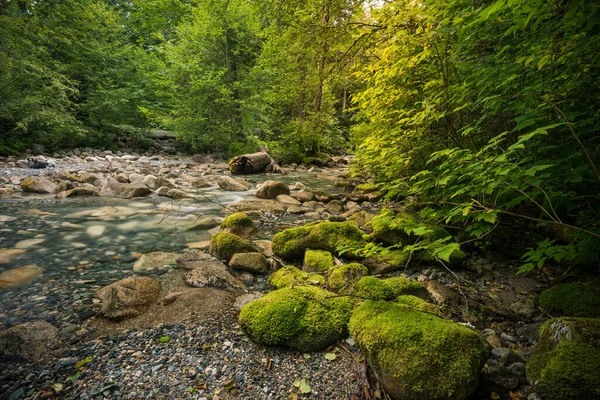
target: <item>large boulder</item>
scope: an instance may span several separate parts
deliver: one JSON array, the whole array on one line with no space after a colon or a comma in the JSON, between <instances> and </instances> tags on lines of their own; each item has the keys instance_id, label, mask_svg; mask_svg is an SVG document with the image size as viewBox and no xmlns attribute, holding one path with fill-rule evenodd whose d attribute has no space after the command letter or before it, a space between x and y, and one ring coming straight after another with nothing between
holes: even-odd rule
<instances>
[{"instance_id":1,"label":"large boulder","mask_svg":"<svg viewBox=\"0 0 600 400\"><path fill-rule=\"evenodd\" d=\"M287 288L297 286L313 285L314 286L324 286L325 282L325 278L320 274L305 272L293 266L286 266L279 269L269 276L268 282L275 289Z\"/></svg>"},{"instance_id":2,"label":"large boulder","mask_svg":"<svg viewBox=\"0 0 600 400\"><path fill-rule=\"evenodd\" d=\"M201 266L191 270L185 275L185 282L190 286L198 288L202 288L211 287L219 289L244 289L246 288L244 284L228 272L224 264L211 263L203 263Z\"/></svg>"},{"instance_id":3,"label":"large boulder","mask_svg":"<svg viewBox=\"0 0 600 400\"><path fill-rule=\"evenodd\" d=\"M488 357L488 348L486 342L477 332L457 323L443 319L429 313L420 312L407 304L393 303L382 301L367 301L355 310L349 324L350 333L363 352L369 365L388 394L395 400L410 400L465 399L472 394L478 383L478 374Z\"/></svg>"},{"instance_id":4,"label":"large boulder","mask_svg":"<svg viewBox=\"0 0 600 400\"><path fill-rule=\"evenodd\" d=\"M33 193L48 194L55 193L57 189L57 185L49 179L42 177L28 177L22 181L20 185L23 191Z\"/></svg>"},{"instance_id":5,"label":"large boulder","mask_svg":"<svg viewBox=\"0 0 600 400\"><path fill-rule=\"evenodd\" d=\"M583 318L563 317L549 320L542 325L540 332L539 341L529 361L526 366L527 376L537 392L545 399L553 400L564 399L600 399L600 319L592 318Z\"/></svg>"},{"instance_id":6,"label":"large boulder","mask_svg":"<svg viewBox=\"0 0 600 400\"><path fill-rule=\"evenodd\" d=\"M116 179L109 177L104 184L101 191L101 195L111 197L127 198L140 197L144 196L151 193L151 189L146 186L140 182L132 183L131 184L118 182Z\"/></svg>"},{"instance_id":7,"label":"large boulder","mask_svg":"<svg viewBox=\"0 0 600 400\"><path fill-rule=\"evenodd\" d=\"M542 293L539 299L540 307L549 314L555 316L568 316L588 318L600 318L600 286L598 280L593 280L586 283L562 283L546 290Z\"/></svg>"},{"instance_id":8,"label":"large boulder","mask_svg":"<svg viewBox=\"0 0 600 400\"><path fill-rule=\"evenodd\" d=\"M220 227L222 231L227 232L234 234L243 238L248 238L257 231L256 225L248 216L248 215L242 212L237 212L226 217L221 224Z\"/></svg>"},{"instance_id":9,"label":"large boulder","mask_svg":"<svg viewBox=\"0 0 600 400\"><path fill-rule=\"evenodd\" d=\"M56 342L58 329L49 323L41 320L29 322L12 327L4 331L0 332L0 358L30 362L36 362L42 360L49 352Z\"/></svg>"},{"instance_id":10,"label":"large boulder","mask_svg":"<svg viewBox=\"0 0 600 400\"><path fill-rule=\"evenodd\" d=\"M236 203L227 205L224 209L223 212L228 214L233 213L242 212L256 214L269 213L278 214L282 214L286 212L286 208L283 204L279 202L274 200L258 199L246 199L248 200L243 200Z\"/></svg>"},{"instance_id":11,"label":"large boulder","mask_svg":"<svg viewBox=\"0 0 600 400\"><path fill-rule=\"evenodd\" d=\"M239 253L258 252L258 250L247 241L233 234L226 232L219 232L211 238L211 242L209 252L211 254L215 257L222 260L228 261L232 258L234 254Z\"/></svg>"},{"instance_id":12,"label":"large boulder","mask_svg":"<svg viewBox=\"0 0 600 400\"><path fill-rule=\"evenodd\" d=\"M240 325L254 341L266 345L286 346L302 352L316 351L327 347L346 335L348 321L356 300L348 297L332 297L334 294L313 286L296 286L296 287L277 290L244 306L241 310L239 317Z\"/></svg>"},{"instance_id":13,"label":"large boulder","mask_svg":"<svg viewBox=\"0 0 600 400\"><path fill-rule=\"evenodd\" d=\"M288 185L281 181L267 180L257 187L256 197L264 199L276 199L280 195L290 195L290 190Z\"/></svg>"},{"instance_id":14,"label":"large boulder","mask_svg":"<svg viewBox=\"0 0 600 400\"><path fill-rule=\"evenodd\" d=\"M44 268L33 265L29 265L11 269L0 273L0 289L10 289L24 287L30 284L34 280L38 277L44 272Z\"/></svg>"},{"instance_id":15,"label":"large boulder","mask_svg":"<svg viewBox=\"0 0 600 400\"><path fill-rule=\"evenodd\" d=\"M138 316L147 310L147 308L159 298L161 287L160 282L152 278L146 277L128 277L105 287L99 290L97 293L98 298L102 300L101 310L101 314L107 318L113 320L119 320Z\"/></svg>"},{"instance_id":16,"label":"large boulder","mask_svg":"<svg viewBox=\"0 0 600 400\"><path fill-rule=\"evenodd\" d=\"M317 224L311 224L300 227L287 229L277 234L273 238L273 250L274 254L286 259L302 258L306 249L318 249L336 252L340 246L357 247L363 247L365 244L362 231L352 222L334 222L324 221Z\"/></svg>"},{"instance_id":17,"label":"large boulder","mask_svg":"<svg viewBox=\"0 0 600 400\"><path fill-rule=\"evenodd\" d=\"M307 249L304 256L303 267L304 271L317 272L325 272L334 267L335 265L334 258L330 251L322 250L317 250Z\"/></svg>"},{"instance_id":18,"label":"large boulder","mask_svg":"<svg viewBox=\"0 0 600 400\"><path fill-rule=\"evenodd\" d=\"M360 281L362 277L368 275L368 270L364 265L357 263L350 263L338 266L329 271L328 276L328 287L333 290L340 293L350 293L354 291L356 283Z\"/></svg>"},{"instance_id":19,"label":"large boulder","mask_svg":"<svg viewBox=\"0 0 600 400\"><path fill-rule=\"evenodd\" d=\"M226 191L247 191L250 187L249 183L244 183L229 176L222 176L218 179L217 183L220 188Z\"/></svg>"},{"instance_id":20,"label":"large boulder","mask_svg":"<svg viewBox=\"0 0 600 400\"><path fill-rule=\"evenodd\" d=\"M233 269L237 270L246 271L257 274L264 274L268 272L268 262L264 255L260 253L254 252L249 253L237 253L233 255L228 265Z\"/></svg>"}]
</instances>

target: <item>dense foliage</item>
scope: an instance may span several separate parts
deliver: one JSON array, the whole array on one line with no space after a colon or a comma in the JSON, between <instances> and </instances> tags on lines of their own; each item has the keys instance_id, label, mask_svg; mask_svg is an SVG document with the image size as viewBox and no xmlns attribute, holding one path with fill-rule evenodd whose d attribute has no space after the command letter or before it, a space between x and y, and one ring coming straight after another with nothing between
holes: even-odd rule
<instances>
[{"instance_id":1,"label":"dense foliage","mask_svg":"<svg viewBox=\"0 0 600 400\"><path fill-rule=\"evenodd\" d=\"M284 162L322 161L326 155L355 146L357 157L356 173L372 177L391 201L415 197L420 205L420 223L407 224L387 215L386 223L419 238L412 247L446 257L463 244L495 244L506 223L525 231L545 229L538 247L526 253L525 271L549 261L598 262L600 173L598 168L600 95L600 4L583 0L400 0L368 3L361 0L79 0L1 0L0 5L0 153L20 152L35 142L50 147L108 143L119 126L169 129L178 133L182 144L192 151L242 153L266 144ZM433 226L441 223L457 234L446 238L431 234Z\"/></svg>"}]
</instances>

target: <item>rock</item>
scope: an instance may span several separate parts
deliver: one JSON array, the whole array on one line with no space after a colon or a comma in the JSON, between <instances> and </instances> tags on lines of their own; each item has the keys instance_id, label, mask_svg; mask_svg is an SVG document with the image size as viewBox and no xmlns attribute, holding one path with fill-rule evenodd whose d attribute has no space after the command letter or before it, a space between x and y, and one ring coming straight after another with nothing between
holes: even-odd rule
<instances>
[{"instance_id":1,"label":"rock","mask_svg":"<svg viewBox=\"0 0 600 400\"><path fill-rule=\"evenodd\" d=\"M156 189L159 187L156 185L157 181L157 177L153 175L148 175L143 178L142 183L152 189Z\"/></svg>"},{"instance_id":2,"label":"rock","mask_svg":"<svg viewBox=\"0 0 600 400\"><path fill-rule=\"evenodd\" d=\"M401 250L391 250L384 254L377 254L371 257L366 258L361 262L370 269L368 270L373 274L384 274L392 272L402 268L406 267L411 258L411 254L407 251Z\"/></svg>"},{"instance_id":3,"label":"rock","mask_svg":"<svg viewBox=\"0 0 600 400\"><path fill-rule=\"evenodd\" d=\"M229 171L233 174L249 174L265 172L283 173L283 172L275 160L270 157L266 152L258 152L256 153L246 154L234 157L229 161L228 165Z\"/></svg>"},{"instance_id":4,"label":"rock","mask_svg":"<svg viewBox=\"0 0 600 400\"><path fill-rule=\"evenodd\" d=\"M271 274L268 280L269 283L273 288L278 289L289 287L304 285L324 286L325 282L325 278L319 274L302 271L293 266L286 266Z\"/></svg>"},{"instance_id":5,"label":"rock","mask_svg":"<svg viewBox=\"0 0 600 400\"><path fill-rule=\"evenodd\" d=\"M458 305L460 301L458 295L451 289L445 286L434 280L430 280L426 286L427 290L432 297L438 304L443 305L449 305L454 306Z\"/></svg>"},{"instance_id":6,"label":"rock","mask_svg":"<svg viewBox=\"0 0 600 400\"><path fill-rule=\"evenodd\" d=\"M0 289L9 289L25 287L38 277L44 272L44 268L33 265L28 265L20 267L4 271L5 272L0 273Z\"/></svg>"},{"instance_id":7,"label":"rock","mask_svg":"<svg viewBox=\"0 0 600 400\"><path fill-rule=\"evenodd\" d=\"M364 276L355 284L353 294L363 297L380 300L392 300L401 295L411 295L419 297L428 301L429 298L426 290L421 283L411 279L402 277L395 277L382 280L372 276Z\"/></svg>"},{"instance_id":8,"label":"rock","mask_svg":"<svg viewBox=\"0 0 600 400\"><path fill-rule=\"evenodd\" d=\"M326 221L313 225L307 225L300 227L287 229L273 236L273 250L274 254L286 259L302 258L307 248L324 250L335 252L341 246L346 246L363 247L365 243L362 233L354 223L350 222L331 222Z\"/></svg>"},{"instance_id":9,"label":"rock","mask_svg":"<svg viewBox=\"0 0 600 400\"><path fill-rule=\"evenodd\" d=\"M150 188L144 185L140 182L131 184L121 183L114 179L109 177L106 181L101 191L101 195L106 196L113 197L126 198L141 197L146 195L151 192Z\"/></svg>"},{"instance_id":10,"label":"rock","mask_svg":"<svg viewBox=\"0 0 600 400\"><path fill-rule=\"evenodd\" d=\"M18 249L25 250L23 249L28 249L37 245L45 242L47 240L40 238L36 238L38 239L27 239L20 241L15 244L15 248Z\"/></svg>"},{"instance_id":11,"label":"rock","mask_svg":"<svg viewBox=\"0 0 600 400\"><path fill-rule=\"evenodd\" d=\"M54 346L57 340L58 329L47 322L41 320L29 322L12 327L4 331L0 332L0 357L21 361L32 362L37 362L42 360L49 354L49 350Z\"/></svg>"},{"instance_id":12,"label":"rock","mask_svg":"<svg viewBox=\"0 0 600 400\"><path fill-rule=\"evenodd\" d=\"M201 267L195 268L186 273L185 278L185 283L191 286L199 288L212 287L219 289L228 289L232 288L237 289L245 289L245 285L240 281L228 272L224 264L210 263L203 263Z\"/></svg>"},{"instance_id":13,"label":"rock","mask_svg":"<svg viewBox=\"0 0 600 400\"><path fill-rule=\"evenodd\" d=\"M351 311L357 300L346 297L329 297L336 295L314 286L298 286L291 288L286 288L271 292L262 298L251 302L243 307L239 315L239 323L252 340L265 345L282 346L290 347L301 352L308 352L320 350L334 343L339 339L344 336Z\"/></svg>"},{"instance_id":14,"label":"rock","mask_svg":"<svg viewBox=\"0 0 600 400\"><path fill-rule=\"evenodd\" d=\"M245 191L249 189L250 185L246 183L243 183L229 176L222 176L218 179L217 183L220 188L226 191Z\"/></svg>"},{"instance_id":15,"label":"rock","mask_svg":"<svg viewBox=\"0 0 600 400\"><path fill-rule=\"evenodd\" d=\"M364 227L376 216L373 214L368 212L362 211L361 211L352 215L349 219L352 221L356 222L359 227Z\"/></svg>"},{"instance_id":16,"label":"rock","mask_svg":"<svg viewBox=\"0 0 600 400\"><path fill-rule=\"evenodd\" d=\"M86 232L87 234L92 237L98 237L102 236L105 232L106 230L106 226L100 225L97 225L86 228Z\"/></svg>"},{"instance_id":17,"label":"rock","mask_svg":"<svg viewBox=\"0 0 600 400\"><path fill-rule=\"evenodd\" d=\"M234 204L227 205L223 211L223 212L229 214L238 212L255 213L263 213L282 214L286 212L286 209L282 203L272 200L248 199L250 200L243 200Z\"/></svg>"},{"instance_id":18,"label":"rock","mask_svg":"<svg viewBox=\"0 0 600 400\"><path fill-rule=\"evenodd\" d=\"M264 294L260 292L253 292L241 295L236 298L234 304L234 308L238 310L241 310L243 306L255 300L262 298Z\"/></svg>"},{"instance_id":19,"label":"rock","mask_svg":"<svg viewBox=\"0 0 600 400\"><path fill-rule=\"evenodd\" d=\"M101 289L97 292L97 296L102 300L101 310L101 314L107 318L113 320L119 320L138 316L144 312L150 305L158 300L161 289L161 283L153 278L145 277L128 277L105 287Z\"/></svg>"},{"instance_id":20,"label":"rock","mask_svg":"<svg viewBox=\"0 0 600 400\"><path fill-rule=\"evenodd\" d=\"M78 178L79 183L80 182L89 184L99 189L104 185L102 178L95 174L87 173L82 175Z\"/></svg>"},{"instance_id":21,"label":"rock","mask_svg":"<svg viewBox=\"0 0 600 400\"><path fill-rule=\"evenodd\" d=\"M171 189L167 192L167 196L173 198L173 199L177 199L190 198L194 196L190 194L178 189Z\"/></svg>"},{"instance_id":22,"label":"rock","mask_svg":"<svg viewBox=\"0 0 600 400\"><path fill-rule=\"evenodd\" d=\"M211 240L211 245L208 252L219 259L229 261L235 253L258 252L250 243L235 235L227 232L220 232L213 236Z\"/></svg>"},{"instance_id":23,"label":"rock","mask_svg":"<svg viewBox=\"0 0 600 400\"><path fill-rule=\"evenodd\" d=\"M551 315L558 316L570 316L588 318L600 318L600 286L598 280L592 280L591 282L583 283L562 283L544 291L540 296L539 301L540 307L545 311Z\"/></svg>"},{"instance_id":24,"label":"rock","mask_svg":"<svg viewBox=\"0 0 600 400\"><path fill-rule=\"evenodd\" d=\"M300 191L289 194L291 197L301 202L306 202L314 200L314 195L312 192L304 191Z\"/></svg>"},{"instance_id":25,"label":"rock","mask_svg":"<svg viewBox=\"0 0 600 400\"><path fill-rule=\"evenodd\" d=\"M264 274L268 272L268 263L266 258L260 253L254 252L249 253L238 253L234 254L229 263L230 267L236 270L246 271L251 272L257 274Z\"/></svg>"},{"instance_id":26,"label":"rock","mask_svg":"<svg viewBox=\"0 0 600 400\"><path fill-rule=\"evenodd\" d=\"M65 198L79 196L100 196L100 191L96 187L87 183L85 183L77 187L69 190L63 191L55 195L56 198Z\"/></svg>"},{"instance_id":27,"label":"rock","mask_svg":"<svg viewBox=\"0 0 600 400\"><path fill-rule=\"evenodd\" d=\"M328 274L328 285L330 289L340 293L353 293L356 283L364 276L368 275L368 270L364 265L357 263L346 264L340 265L330 270Z\"/></svg>"},{"instance_id":28,"label":"rock","mask_svg":"<svg viewBox=\"0 0 600 400\"><path fill-rule=\"evenodd\" d=\"M25 253L25 250L21 249L0 249L0 264L10 264L15 258L24 253Z\"/></svg>"},{"instance_id":29,"label":"rock","mask_svg":"<svg viewBox=\"0 0 600 400\"><path fill-rule=\"evenodd\" d=\"M310 272L326 272L335 266L334 259L333 255L329 251L323 250L315 250L307 249L304 256L303 266L303 270Z\"/></svg>"},{"instance_id":30,"label":"rock","mask_svg":"<svg viewBox=\"0 0 600 400\"><path fill-rule=\"evenodd\" d=\"M492 356L497 359L500 365L508 366L510 364L517 362L525 362L525 360L515 352L508 348L502 347L492 348Z\"/></svg>"},{"instance_id":31,"label":"rock","mask_svg":"<svg viewBox=\"0 0 600 400\"><path fill-rule=\"evenodd\" d=\"M326 206L327 211L331 214L334 215L338 215L343 213L344 211L344 207L343 203L339 200L331 200Z\"/></svg>"},{"instance_id":32,"label":"rock","mask_svg":"<svg viewBox=\"0 0 600 400\"><path fill-rule=\"evenodd\" d=\"M299 205L302 203L301 202L288 195L283 194L276 196L276 200L284 204L289 205Z\"/></svg>"},{"instance_id":33,"label":"rock","mask_svg":"<svg viewBox=\"0 0 600 400\"><path fill-rule=\"evenodd\" d=\"M205 241L192 242L186 243L185 246L191 249L198 249L202 250L207 249L210 247L210 240L203 240Z\"/></svg>"},{"instance_id":34,"label":"rock","mask_svg":"<svg viewBox=\"0 0 600 400\"><path fill-rule=\"evenodd\" d=\"M242 238L247 239L254 233L258 230L255 223L248 216L248 215L242 212L238 212L227 216L220 226L222 231L234 234Z\"/></svg>"},{"instance_id":35,"label":"rock","mask_svg":"<svg viewBox=\"0 0 600 400\"><path fill-rule=\"evenodd\" d=\"M204 216L192 222L193 223L185 228L185 229L189 231L200 230L207 230L219 225L219 224L215 219L214 217L206 216Z\"/></svg>"},{"instance_id":36,"label":"rock","mask_svg":"<svg viewBox=\"0 0 600 400\"><path fill-rule=\"evenodd\" d=\"M139 273L145 273L153 271L166 265L172 265L177 264L177 261L180 257L180 255L176 253L160 252L153 252L144 254L134 263L133 267L133 271Z\"/></svg>"},{"instance_id":37,"label":"rock","mask_svg":"<svg viewBox=\"0 0 600 400\"><path fill-rule=\"evenodd\" d=\"M352 315L349 325L351 335L359 346L380 383L391 397L397 400L422 400L447 399L450 393L453 399L466 399L476 388L478 381L478 372L485 363L488 354L487 345L482 337L476 332L462 325L402 305L381 301L367 301L357 308Z\"/></svg>"},{"instance_id":38,"label":"rock","mask_svg":"<svg viewBox=\"0 0 600 400\"><path fill-rule=\"evenodd\" d=\"M263 199L276 199L280 195L289 195L290 193L289 187L283 182L279 181L267 180L257 187L256 197Z\"/></svg>"},{"instance_id":39,"label":"rock","mask_svg":"<svg viewBox=\"0 0 600 400\"><path fill-rule=\"evenodd\" d=\"M534 387L535 391L545 399L551 400L566 399L597 399L600 392L600 319L588 318L561 317L546 321L541 328L539 341L526 367L527 377Z\"/></svg>"},{"instance_id":40,"label":"rock","mask_svg":"<svg viewBox=\"0 0 600 400\"><path fill-rule=\"evenodd\" d=\"M497 335L493 334L486 336L486 339L488 343L493 348L501 348L503 345L503 343L501 339Z\"/></svg>"},{"instance_id":41,"label":"rock","mask_svg":"<svg viewBox=\"0 0 600 400\"><path fill-rule=\"evenodd\" d=\"M163 186L161 187L159 187L155 192L156 194L160 196L164 196L167 197L171 189L169 187Z\"/></svg>"},{"instance_id":42,"label":"rock","mask_svg":"<svg viewBox=\"0 0 600 400\"><path fill-rule=\"evenodd\" d=\"M494 366L487 366L483 368L482 373L484 380L499 386L504 389L513 390L519 386L520 382L520 376L515 374L512 370L505 366L501 365L496 365Z\"/></svg>"},{"instance_id":43,"label":"rock","mask_svg":"<svg viewBox=\"0 0 600 400\"><path fill-rule=\"evenodd\" d=\"M23 192L37 193L44 194L48 194L55 193L57 189L57 185L49 179L42 177L30 177L23 180L20 185Z\"/></svg>"}]
</instances>

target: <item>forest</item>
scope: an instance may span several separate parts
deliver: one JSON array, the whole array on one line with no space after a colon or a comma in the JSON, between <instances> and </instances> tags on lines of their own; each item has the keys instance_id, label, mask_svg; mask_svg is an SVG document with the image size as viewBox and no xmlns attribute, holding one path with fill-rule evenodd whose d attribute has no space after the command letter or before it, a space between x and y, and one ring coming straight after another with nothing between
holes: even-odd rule
<instances>
[{"instance_id":1,"label":"forest","mask_svg":"<svg viewBox=\"0 0 600 400\"><path fill-rule=\"evenodd\" d=\"M91 145L110 148L115 136L126 127L140 128L130 135L157 128L173 131L191 152L238 155L266 145L281 163L312 163L330 154L355 153L354 175L368 179L392 201L418 201L421 219L428 224L406 226L392 215L380 222L420 237L412 250L427 249L444 259L461 245L519 247L524 261L518 272L527 272L549 261L592 265L600 261L599 168L600 3L581 0L446 0L442 1L282 0L1 0L0 9L0 154L19 154L35 142L50 148ZM434 223L461 229L462 243L451 243L449 237L438 237L427 227ZM529 239L510 241L502 232L508 227ZM361 252L382 251L375 247Z\"/></svg>"}]
</instances>

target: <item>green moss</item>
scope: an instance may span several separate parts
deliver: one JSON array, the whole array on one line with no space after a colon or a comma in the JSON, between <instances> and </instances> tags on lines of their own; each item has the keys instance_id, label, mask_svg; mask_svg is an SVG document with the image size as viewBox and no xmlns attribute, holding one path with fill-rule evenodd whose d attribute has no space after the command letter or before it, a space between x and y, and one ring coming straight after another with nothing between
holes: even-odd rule
<instances>
[{"instance_id":1,"label":"green moss","mask_svg":"<svg viewBox=\"0 0 600 400\"><path fill-rule=\"evenodd\" d=\"M541 295L539 301L540 307L553 316L568 316L583 317L600 318L600 287L597 282L591 282L589 283L563 283L546 290Z\"/></svg>"},{"instance_id":2,"label":"green moss","mask_svg":"<svg viewBox=\"0 0 600 400\"><path fill-rule=\"evenodd\" d=\"M369 276L365 276L356 283L353 294L364 297L381 300L391 300L398 296L395 293L393 288L382 280L375 277Z\"/></svg>"},{"instance_id":3,"label":"green moss","mask_svg":"<svg viewBox=\"0 0 600 400\"><path fill-rule=\"evenodd\" d=\"M364 276L368 275L368 270L364 265L357 263L350 263L348 264L340 265L329 271L328 278L328 284L329 288L339 293L349 293L353 291L356 283Z\"/></svg>"},{"instance_id":4,"label":"green moss","mask_svg":"<svg viewBox=\"0 0 600 400\"><path fill-rule=\"evenodd\" d=\"M410 295L418 297L425 300L429 299L429 295L427 290L420 282L404 277L394 277L392 278L384 279L383 282L391 287L394 293L394 297L405 295Z\"/></svg>"},{"instance_id":5,"label":"green moss","mask_svg":"<svg viewBox=\"0 0 600 400\"><path fill-rule=\"evenodd\" d=\"M449 264L453 267L460 267L466 259L467 257L466 253L459 249L452 251L449 260L450 260ZM429 263L434 263L438 261L436 259L430 252L424 251L423 252L419 252L418 256L420 260Z\"/></svg>"},{"instance_id":6,"label":"green moss","mask_svg":"<svg viewBox=\"0 0 600 400\"><path fill-rule=\"evenodd\" d=\"M324 272L335 266L333 255L329 251L321 250L315 250L307 249L304 258L303 269L307 271Z\"/></svg>"},{"instance_id":7,"label":"green moss","mask_svg":"<svg viewBox=\"0 0 600 400\"><path fill-rule=\"evenodd\" d=\"M355 310L349 324L350 332L363 351L369 364L377 374L380 382L392 398L422 400L445 399L463 399L469 396L477 385L478 373L488 357L488 348L483 338L476 332L459 324L402 305L379 301L367 301Z\"/></svg>"},{"instance_id":8,"label":"green moss","mask_svg":"<svg viewBox=\"0 0 600 400\"><path fill-rule=\"evenodd\" d=\"M424 312L433 314L442 317L443 315L439 306L429 303L421 298L411 295L402 295L397 298L397 303L403 306L407 306L416 310Z\"/></svg>"},{"instance_id":9,"label":"green moss","mask_svg":"<svg viewBox=\"0 0 600 400\"><path fill-rule=\"evenodd\" d=\"M364 264L368 266L370 270L373 274L383 274L395 271L406 266L411 258L409 251L399 250L391 250L384 254L383 253L377 254L364 261Z\"/></svg>"},{"instance_id":10,"label":"green moss","mask_svg":"<svg viewBox=\"0 0 600 400\"><path fill-rule=\"evenodd\" d=\"M307 225L300 227L287 229L273 236L273 244L272 249L275 254L285 259L302 258L307 248L325 250L335 252L339 246L349 246L362 247L365 243L362 232L355 223L349 221L345 222L334 222L324 221L317 224Z\"/></svg>"},{"instance_id":11,"label":"green moss","mask_svg":"<svg viewBox=\"0 0 600 400\"><path fill-rule=\"evenodd\" d=\"M271 286L277 289L286 288L297 286L307 285L324 286L325 282L325 278L321 275L302 271L293 266L286 266L276 271L269 277L268 281Z\"/></svg>"},{"instance_id":12,"label":"green moss","mask_svg":"<svg viewBox=\"0 0 600 400\"><path fill-rule=\"evenodd\" d=\"M212 237L209 250L210 254L217 258L229 261L235 253L239 253L258 252L250 243L231 233L225 232L220 232Z\"/></svg>"},{"instance_id":13,"label":"green moss","mask_svg":"<svg viewBox=\"0 0 600 400\"><path fill-rule=\"evenodd\" d=\"M267 345L277 345L290 347L302 352L317 351L334 343L347 333L347 325L350 318L351 310L355 307L356 301L345 297L339 297L329 298L335 295L320 288L309 286L299 286L277 290L244 306L239 314L239 322L242 327L254 341Z\"/></svg>"},{"instance_id":14,"label":"green moss","mask_svg":"<svg viewBox=\"0 0 600 400\"><path fill-rule=\"evenodd\" d=\"M409 239L409 235L405 233L403 229L398 226L401 222L402 219L408 218L416 221L416 214L405 211L395 214L394 211L387 208L383 208L379 215L372 219L369 223L373 230L373 237L380 242L387 245L408 244Z\"/></svg>"},{"instance_id":15,"label":"green moss","mask_svg":"<svg viewBox=\"0 0 600 400\"><path fill-rule=\"evenodd\" d=\"M237 235L241 237L246 238L250 237L257 229L255 223L245 213L241 212L237 212L230 215L222 222L220 226L223 231L231 233Z\"/></svg>"},{"instance_id":16,"label":"green moss","mask_svg":"<svg viewBox=\"0 0 600 400\"><path fill-rule=\"evenodd\" d=\"M548 320L541 326L539 342L526 366L528 379L533 383L536 391L546 399L600 399L600 319L593 319L564 317Z\"/></svg>"},{"instance_id":17,"label":"green moss","mask_svg":"<svg viewBox=\"0 0 600 400\"><path fill-rule=\"evenodd\" d=\"M366 183L356 186L355 191L360 192L367 193L374 192L378 190L378 186L376 184L370 183Z\"/></svg>"}]
</instances>

